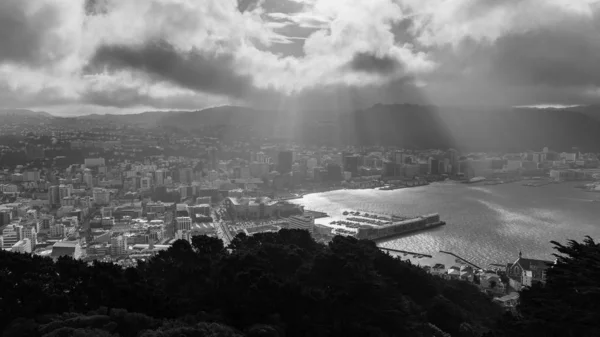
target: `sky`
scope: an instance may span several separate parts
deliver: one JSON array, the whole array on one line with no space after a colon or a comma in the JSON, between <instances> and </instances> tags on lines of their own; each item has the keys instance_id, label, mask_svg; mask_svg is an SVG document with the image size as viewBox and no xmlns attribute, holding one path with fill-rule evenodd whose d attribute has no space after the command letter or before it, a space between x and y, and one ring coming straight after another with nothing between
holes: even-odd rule
<instances>
[{"instance_id":1,"label":"sky","mask_svg":"<svg viewBox=\"0 0 600 337\"><path fill-rule=\"evenodd\" d=\"M451 105L571 105L600 103L600 4L589 0L76 0L0 0L0 108L27 108L62 115L78 115L94 113L132 113L153 110L192 110L227 104L295 111L361 109L377 103L401 103Z\"/></svg>"}]
</instances>

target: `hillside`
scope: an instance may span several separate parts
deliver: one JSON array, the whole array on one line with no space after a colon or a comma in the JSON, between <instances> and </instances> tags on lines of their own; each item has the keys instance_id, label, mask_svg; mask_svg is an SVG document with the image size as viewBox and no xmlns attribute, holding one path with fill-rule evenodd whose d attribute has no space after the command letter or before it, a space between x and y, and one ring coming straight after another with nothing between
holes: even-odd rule
<instances>
[{"instance_id":1,"label":"hillside","mask_svg":"<svg viewBox=\"0 0 600 337\"><path fill-rule=\"evenodd\" d=\"M148 262L126 270L115 265L99 263L90 266L85 263L64 258L54 264L46 258L0 252L1 278L0 296L5 304L0 307L2 317L0 330L13 320L9 330L20 332L15 325L48 333L60 329L90 328L106 329L113 320L112 332L134 337L146 329L193 329L208 321L228 326L249 336L284 336L289 337L320 336L440 336L479 336L493 328L502 310L470 283L458 281L448 281L429 275L422 269L381 252L373 242L337 237L327 246L315 242L305 230L282 230L278 233L264 233L249 237L240 234L233 240L229 251L224 248L221 240L204 236L195 236L191 245L180 239L167 251L162 252ZM262 325L263 334L250 333ZM192 334L199 336L224 336L220 334ZM182 336L181 332L170 336Z\"/></svg>"},{"instance_id":2,"label":"hillside","mask_svg":"<svg viewBox=\"0 0 600 337\"><path fill-rule=\"evenodd\" d=\"M42 119L43 120L53 118L53 116L47 112L27 110L28 109L0 109L0 122L22 122L33 119L38 120Z\"/></svg>"}]
</instances>

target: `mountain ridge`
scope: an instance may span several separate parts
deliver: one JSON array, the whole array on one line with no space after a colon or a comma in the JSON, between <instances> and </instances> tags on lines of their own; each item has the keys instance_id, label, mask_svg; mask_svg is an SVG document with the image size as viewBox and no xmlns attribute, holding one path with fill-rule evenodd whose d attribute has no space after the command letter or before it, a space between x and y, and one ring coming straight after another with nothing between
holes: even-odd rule
<instances>
[{"instance_id":1,"label":"mountain ridge","mask_svg":"<svg viewBox=\"0 0 600 337\"><path fill-rule=\"evenodd\" d=\"M311 144L348 145L392 145L410 148L448 148L453 147L467 151L499 151L540 149L546 146L559 150L568 150L574 147L600 152L600 109L596 106L585 106L565 108L500 107L471 107L404 104L375 104L371 108L349 111L309 110L295 113L238 106L221 106L198 110L147 111L139 114L117 115L90 115L71 118L82 120L95 120L118 124L130 124L147 128L162 128L196 133L225 139L256 138L275 138Z\"/></svg>"}]
</instances>

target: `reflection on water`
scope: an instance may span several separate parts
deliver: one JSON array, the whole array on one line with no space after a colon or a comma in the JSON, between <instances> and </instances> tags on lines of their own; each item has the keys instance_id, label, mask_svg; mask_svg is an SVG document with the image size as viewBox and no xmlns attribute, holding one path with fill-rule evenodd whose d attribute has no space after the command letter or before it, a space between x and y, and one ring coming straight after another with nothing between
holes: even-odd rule
<instances>
[{"instance_id":1,"label":"reflection on water","mask_svg":"<svg viewBox=\"0 0 600 337\"><path fill-rule=\"evenodd\" d=\"M588 202L597 196L574 188L572 184L551 185L535 188L522 186L518 183L489 186L476 186L452 183L438 183L427 186L391 191L365 190L346 190L308 195L296 201L307 209L325 212L336 218L340 216L343 210L356 210L379 213L390 213L412 216L437 212L448 225L431 230L383 241L380 246L434 255L434 260L440 260L439 250L450 251L482 266L492 263L505 263L516 259L520 250L526 257L553 260L551 240L563 242L569 239L582 240L585 235L600 239L600 207L598 203ZM444 262L451 265L455 258L444 258ZM318 219L317 223L327 223L332 219ZM421 258L412 262L432 263Z\"/></svg>"}]
</instances>

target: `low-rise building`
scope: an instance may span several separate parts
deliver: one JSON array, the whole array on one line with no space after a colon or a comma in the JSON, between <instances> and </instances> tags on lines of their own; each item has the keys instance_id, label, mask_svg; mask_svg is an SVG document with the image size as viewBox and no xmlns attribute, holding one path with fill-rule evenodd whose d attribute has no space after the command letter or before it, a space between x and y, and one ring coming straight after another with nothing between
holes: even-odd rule
<instances>
[{"instance_id":1,"label":"low-rise building","mask_svg":"<svg viewBox=\"0 0 600 337\"><path fill-rule=\"evenodd\" d=\"M82 251L79 242L75 241L60 241L53 244L52 251L50 255L53 259L57 259L63 256L67 256L71 257L75 259L80 259L82 255Z\"/></svg>"},{"instance_id":2,"label":"low-rise building","mask_svg":"<svg viewBox=\"0 0 600 337\"><path fill-rule=\"evenodd\" d=\"M306 215L299 215L295 216L292 216L288 218L288 228L291 229L300 229L310 231L308 232L312 234L314 231L314 219L312 216Z\"/></svg>"}]
</instances>

